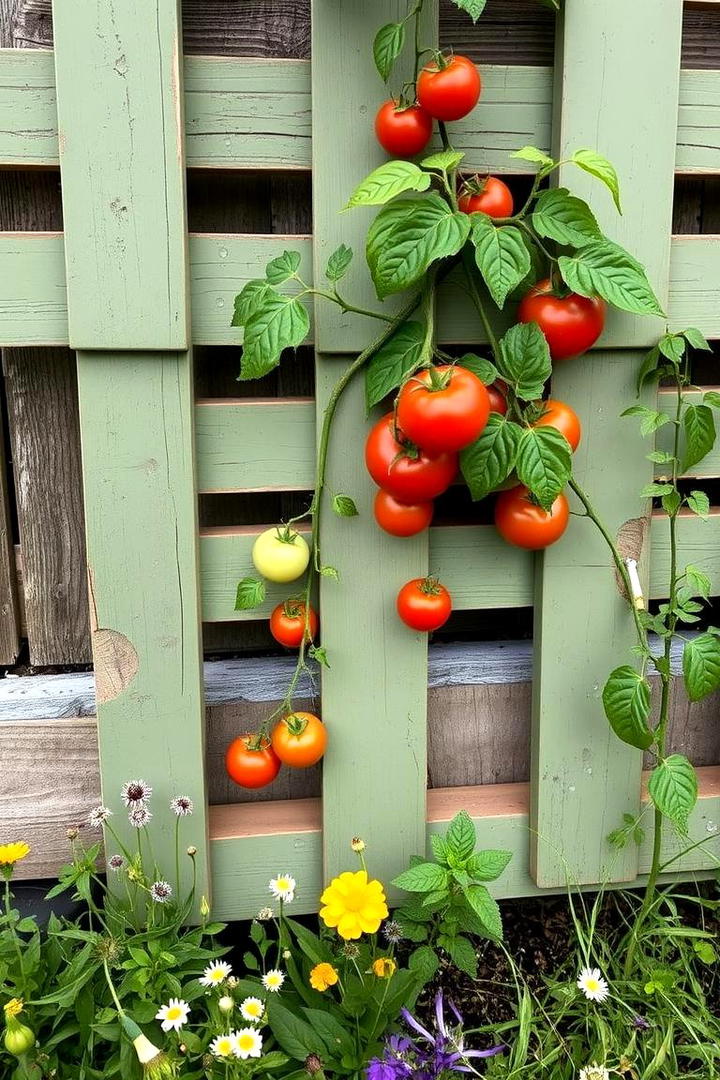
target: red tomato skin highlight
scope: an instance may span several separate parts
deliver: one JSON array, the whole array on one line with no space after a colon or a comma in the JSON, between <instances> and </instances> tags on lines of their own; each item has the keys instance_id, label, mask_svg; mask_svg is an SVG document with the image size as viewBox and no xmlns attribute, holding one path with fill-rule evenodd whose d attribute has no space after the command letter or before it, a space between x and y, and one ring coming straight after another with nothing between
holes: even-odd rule
<instances>
[{"instance_id":1,"label":"red tomato skin highlight","mask_svg":"<svg viewBox=\"0 0 720 1080\"><path fill-rule=\"evenodd\" d=\"M508 410L507 400L505 396L496 384L492 384L486 387L490 403L490 411L502 415L506 415Z\"/></svg>"},{"instance_id":2,"label":"red tomato skin highlight","mask_svg":"<svg viewBox=\"0 0 720 1080\"><path fill-rule=\"evenodd\" d=\"M497 499L495 509L495 525L501 536L510 544L529 550L541 550L558 541L566 530L569 520L569 504L564 494L558 495L549 514L529 500L527 488L519 486L501 492Z\"/></svg>"},{"instance_id":3,"label":"red tomato skin highlight","mask_svg":"<svg viewBox=\"0 0 720 1080\"><path fill-rule=\"evenodd\" d=\"M493 218L501 218L512 217L514 210L514 201L511 191L503 181L496 177L488 176L484 182L483 190L478 193L469 192L460 197L458 204L460 211L467 214L482 212Z\"/></svg>"},{"instance_id":4,"label":"red tomato skin highlight","mask_svg":"<svg viewBox=\"0 0 720 1080\"><path fill-rule=\"evenodd\" d=\"M415 535L427 529L432 519L434 507L432 501L426 501L410 504L404 503L397 499L387 491L380 489L375 496L374 505L374 516L379 527L391 535L399 537L407 537Z\"/></svg>"},{"instance_id":5,"label":"red tomato skin highlight","mask_svg":"<svg viewBox=\"0 0 720 1080\"><path fill-rule=\"evenodd\" d=\"M275 779L280 769L281 763L274 751L269 740L265 740L261 748L255 751L248 749L248 741L255 738L255 734L245 733L231 742L226 751L225 760L226 771L232 780L240 786L251 789L257 789L267 786Z\"/></svg>"},{"instance_id":6,"label":"red tomato skin highlight","mask_svg":"<svg viewBox=\"0 0 720 1080\"><path fill-rule=\"evenodd\" d=\"M404 454L402 445L396 441L393 433L394 413L388 413L377 422L368 434L365 449L365 460L368 471L375 483L401 502L409 504L428 501L443 493L457 476L458 463L456 454L444 453L433 456L420 452L416 461Z\"/></svg>"},{"instance_id":7,"label":"red tomato skin highlight","mask_svg":"<svg viewBox=\"0 0 720 1080\"><path fill-rule=\"evenodd\" d=\"M278 643L288 648L299 648L302 640L305 623L304 604L297 604L299 614L297 618L285 614L285 605L281 602L271 613L269 621L269 628L272 635ZM310 607L308 619L309 640L313 640L317 636L319 623L318 617L315 611Z\"/></svg>"},{"instance_id":8,"label":"red tomato skin highlight","mask_svg":"<svg viewBox=\"0 0 720 1080\"><path fill-rule=\"evenodd\" d=\"M447 122L461 119L471 112L479 100L482 88L482 80L478 70L471 60L461 55L455 55L443 69L433 63L426 66L420 72L417 83L418 102L429 114L439 120Z\"/></svg>"},{"instance_id":9,"label":"red tomato skin highlight","mask_svg":"<svg viewBox=\"0 0 720 1080\"><path fill-rule=\"evenodd\" d=\"M421 371L404 385L398 398L397 415L399 425L409 438L428 453L457 452L477 439L486 426L490 411L490 400L485 384L466 368L442 366L435 369L439 377L449 375L449 383L444 390L430 390L431 374L427 371Z\"/></svg>"},{"instance_id":10,"label":"red tomato skin highlight","mask_svg":"<svg viewBox=\"0 0 720 1080\"><path fill-rule=\"evenodd\" d=\"M549 399L543 403L546 410L543 416L534 423L532 427L545 426L551 426L558 430L564 435L574 452L577 448L581 440L582 431L580 421L576 413L566 404L556 399Z\"/></svg>"},{"instance_id":11,"label":"red tomato skin highlight","mask_svg":"<svg viewBox=\"0 0 720 1080\"><path fill-rule=\"evenodd\" d=\"M604 327L606 305L599 297L587 298L571 292L567 297L557 297L552 294L550 280L544 280L533 286L520 303L518 310L518 320L523 323L536 322L547 340L552 360L559 361L569 359L580 355L592 347L601 335Z\"/></svg>"},{"instance_id":12,"label":"red tomato skin highlight","mask_svg":"<svg viewBox=\"0 0 720 1080\"><path fill-rule=\"evenodd\" d=\"M395 157L412 157L422 152L428 144L432 136L433 121L431 116L419 106L415 105L403 110L398 110L394 101L390 99L380 107L375 120L375 132L379 143L387 153Z\"/></svg>"},{"instance_id":13,"label":"red tomato skin highlight","mask_svg":"<svg viewBox=\"0 0 720 1080\"><path fill-rule=\"evenodd\" d=\"M409 628L422 632L430 632L440 628L448 619L452 611L452 601L448 590L437 582L436 587L438 591L435 595L424 592L422 586L427 579L419 578L407 582L399 591L396 604L399 617Z\"/></svg>"}]
</instances>

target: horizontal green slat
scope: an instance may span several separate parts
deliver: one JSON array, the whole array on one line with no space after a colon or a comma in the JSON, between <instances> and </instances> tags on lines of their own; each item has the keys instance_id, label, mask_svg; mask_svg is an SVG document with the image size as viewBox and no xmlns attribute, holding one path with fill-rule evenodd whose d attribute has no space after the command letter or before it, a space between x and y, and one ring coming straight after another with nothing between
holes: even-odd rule
<instances>
[{"instance_id":1,"label":"horizontal green slat","mask_svg":"<svg viewBox=\"0 0 720 1080\"><path fill-rule=\"evenodd\" d=\"M712 451L698 463L694 465L683 475L688 477L705 478L711 478L720 477L720 446L716 444ZM675 392L671 389L667 390L661 389L658 394L658 410L675 416L676 400ZM673 425L667 424L656 432L656 448L664 451L671 452L673 443ZM696 391L687 391L685 397L689 403L701 404L704 392L700 389ZM668 465L657 465L655 469L656 477L667 476ZM716 428L720 428L720 409L712 407L715 418ZM681 439L681 459L684 447Z\"/></svg>"},{"instance_id":2,"label":"horizontal green slat","mask_svg":"<svg viewBox=\"0 0 720 1080\"><path fill-rule=\"evenodd\" d=\"M505 544L492 526L437 526L430 531L430 566L450 590L456 610L530 607L533 603L533 554ZM261 527L206 530L201 537L201 585L203 621L214 622L266 618L274 606L293 591L286 586L269 585L265 603L254 611L234 612L234 599L237 582L243 577L254 573L250 555L253 542ZM720 512L715 512L705 521L689 513L680 515L678 532L678 558L680 566L690 563L700 567L711 577L713 595L720 595ZM669 573L670 548L667 524L661 516L652 521L650 596L655 599L664 597ZM391 606L394 598L388 597Z\"/></svg>"},{"instance_id":3,"label":"horizontal green slat","mask_svg":"<svg viewBox=\"0 0 720 1080\"><path fill-rule=\"evenodd\" d=\"M60 233L0 233L0 345L12 346L68 344L63 237ZM288 247L300 251L302 258L300 273L309 284L312 278L311 238L306 236L190 234L190 261L193 343L208 345L239 344L242 335L230 326L234 297L249 279L263 275L265 263ZM710 338L720 338L720 236L674 236L672 247L669 320L672 327L696 326ZM449 287L443 291L439 304L439 339L444 344L483 341L482 330L464 294ZM600 343L605 347L622 347L628 344L613 330L612 315ZM638 337L646 336L649 344L653 336L651 320L636 319Z\"/></svg>"},{"instance_id":4,"label":"horizontal green slat","mask_svg":"<svg viewBox=\"0 0 720 1080\"><path fill-rule=\"evenodd\" d=\"M214 168L309 169L311 164L311 110L309 61L297 60L208 57L186 57L184 81L188 167ZM549 145L552 102L552 69L540 67L483 65L484 90L478 110L455 127L455 143L468 154L464 165L470 169L527 173L529 165L507 157L508 153L529 142L546 150ZM53 53L43 50L4 49L0 51L0 164L25 167L58 165L57 121ZM685 70L681 75L676 169L683 173L719 173L718 154L720 146L720 72Z\"/></svg>"}]
</instances>

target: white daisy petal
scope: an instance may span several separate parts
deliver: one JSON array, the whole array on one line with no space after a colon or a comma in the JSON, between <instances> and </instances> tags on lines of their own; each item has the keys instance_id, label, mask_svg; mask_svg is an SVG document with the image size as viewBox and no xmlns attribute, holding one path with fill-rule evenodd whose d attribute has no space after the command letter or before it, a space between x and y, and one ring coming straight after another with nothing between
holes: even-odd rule
<instances>
[{"instance_id":1,"label":"white daisy petal","mask_svg":"<svg viewBox=\"0 0 720 1080\"><path fill-rule=\"evenodd\" d=\"M246 997L240 1005L240 1011L243 1019L252 1023L256 1023L261 1022L264 1018L265 1010L265 1006L262 1000L256 997Z\"/></svg>"},{"instance_id":2,"label":"white daisy petal","mask_svg":"<svg viewBox=\"0 0 720 1080\"><path fill-rule=\"evenodd\" d=\"M282 986L285 980L285 975L280 969L272 969L262 976L262 982L265 989L270 992L278 992Z\"/></svg>"},{"instance_id":3,"label":"white daisy petal","mask_svg":"<svg viewBox=\"0 0 720 1080\"><path fill-rule=\"evenodd\" d=\"M283 874L269 881L269 890L274 898L289 903L294 899L295 891L297 883L293 877L287 874Z\"/></svg>"},{"instance_id":4,"label":"white daisy petal","mask_svg":"<svg viewBox=\"0 0 720 1080\"><path fill-rule=\"evenodd\" d=\"M246 1027L232 1033L233 1045L233 1052L237 1058L244 1060L251 1058L258 1058L262 1055L263 1036L254 1028L250 1027Z\"/></svg>"},{"instance_id":5,"label":"white daisy petal","mask_svg":"<svg viewBox=\"0 0 720 1080\"><path fill-rule=\"evenodd\" d=\"M606 1000L609 995L609 987L607 982L602 976L599 968L583 968L580 972L577 981L577 986L588 1000L600 1003Z\"/></svg>"},{"instance_id":6,"label":"white daisy petal","mask_svg":"<svg viewBox=\"0 0 720 1080\"><path fill-rule=\"evenodd\" d=\"M580 1070L579 1080L610 1080L610 1073L606 1067L594 1063Z\"/></svg>"},{"instance_id":7,"label":"white daisy petal","mask_svg":"<svg viewBox=\"0 0 720 1080\"><path fill-rule=\"evenodd\" d=\"M232 973L231 965L222 961L213 961L204 970L203 975L199 978L199 982L206 987L213 987L218 986L224 982Z\"/></svg>"},{"instance_id":8,"label":"white daisy petal","mask_svg":"<svg viewBox=\"0 0 720 1080\"><path fill-rule=\"evenodd\" d=\"M168 1004L161 1007L156 1015L155 1019L160 1020L163 1032L168 1032L172 1030L179 1031L182 1026L186 1023L190 1012L189 1005L184 1000L176 998L170 998Z\"/></svg>"},{"instance_id":9,"label":"white daisy petal","mask_svg":"<svg viewBox=\"0 0 720 1080\"><path fill-rule=\"evenodd\" d=\"M234 1033L230 1034L222 1034L218 1036L211 1042L209 1047L211 1054L217 1058L224 1059L231 1057L234 1053L235 1042L234 1041Z\"/></svg>"}]
</instances>

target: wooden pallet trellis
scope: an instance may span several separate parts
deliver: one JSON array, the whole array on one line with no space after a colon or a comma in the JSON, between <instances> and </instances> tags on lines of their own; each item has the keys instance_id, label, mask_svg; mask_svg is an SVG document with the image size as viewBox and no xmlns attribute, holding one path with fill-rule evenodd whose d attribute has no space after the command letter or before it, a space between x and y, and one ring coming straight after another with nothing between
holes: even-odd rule
<instances>
[{"instance_id":1,"label":"wooden pallet trellis","mask_svg":"<svg viewBox=\"0 0 720 1080\"><path fill-rule=\"evenodd\" d=\"M488 526L444 527L406 545L379 535L368 513L370 486L360 465L364 424L359 384L349 395L340 417L345 451L334 459L329 486L350 488L365 512L361 521L328 521L325 557L343 572L343 582L323 586L322 617L334 664L323 685L324 716L333 737L324 772L324 799L207 808L202 766L203 730L200 612L210 621L246 617L232 612L232 588L248 564L254 529L197 531L196 492L305 490L312 476L317 411L339 369L367 340L361 320L315 312L317 400L192 402L192 344L232 343L231 299L289 240L283 237L186 235L184 163L203 168L314 168L315 237L291 238L302 254L307 280L340 240L362 247L363 213L340 219L336 213L354 184L380 160L369 122L382 90L370 67L369 47L376 25L405 10L401 0L313 0L314 62L180 58L177 0L127 0L109 35L110 0L55 3L55 57L26 51L0 50L0 166L61 166L66 234L0 234L0 344L68 344L77 349L102 772L108 802L131 771L152 774L159 802L183 790L197 802L191 841L210 856L200 864L200 890L213 888L215 912L222 917L248 916L263 902L269 872L288 867L302 883L300 906L313 910L324 874L346 865L350 835L360 831L370 843L374 869L388 879L459 808L466 807L478 821L482 843L511 848L516 857L497 894L518 895L564 884L565 870L546 834L585 883L601 881L610 860L602 836L640 801L640 760L608 735L595 684L625 651L625 619L604 551L586 559L581 523L537 566L527 554L504 546ZM482 106L462 125L458 140L470 168L524 169L506 155L523 141L563 148L598 143L620 167L628 213L611 231L646 261L661 298L666 291L672 327L696 324L710 337L720 338L720 237L670 237L672 172L720 173L720 72L679 72L681 0L636 0L631 12L619 1L569 0L558 42L555 93L548 69L502 67L486 71ZM392 607L397 585L431 565L447 580L458 608L529 606L538 585L534 768L531 783L434 790L424 800L426 645L395 623ZM642 510L635 494L641 480L617 460L605 479L591 452L612 434L644 468L630 429L614 420L626 400L636 353L658 334L652 320L613 318L598 352L556 376L572 400L584 399L585 480L618 526ZM720 596L719 514L708 523L684 518L681 545L692 561L705 565ZM441 340L463 343L482 340L477 322L459 297L449 294L438 310ZM690 826L694 839L709 834L720 817L720 768L701 771L701 799ZM661 597L668 552L661 522L649 529L649 595ZM640 880L648 865L648 842L613 868L617 880ZM594 618L591 626L557 585L571 575L573 595L592 590ZM629 93L630 77L641 87L649 70L670 73L653 100ZM271 422L283 431L270 471L258 450L259 438ZM677 869L701 873L711 863L696 850ZM426 36L430 41L438 12L428 0ZM369 289L358 263L352 288ZM651 40L641 30L651 17L657 30ZM600 49L604 64L579 62ZM703 464L704 475L718 475L714 459Z\"/></svg>"}]
</instances>

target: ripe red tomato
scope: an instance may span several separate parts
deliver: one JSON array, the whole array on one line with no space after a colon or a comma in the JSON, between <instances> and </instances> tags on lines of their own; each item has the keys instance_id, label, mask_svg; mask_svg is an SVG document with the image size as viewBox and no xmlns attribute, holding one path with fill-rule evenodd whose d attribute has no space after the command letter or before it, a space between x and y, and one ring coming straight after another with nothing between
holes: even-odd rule
<instances>
[{"instance_id":1,"label":"ripe red tomato","mask_svg":"<svg viewBox=\"0 0 720 1080\"><path fill-rule=\"evenodd\" d=\"M282 718L275 727L272 733L272 747L280 761L293 767L304 768L314 765L321 759L326 749L328 736L326 727L316 715L306 712L296 712Z\"/></svg>"},{"instance_id":2,"label":"ripe red tomato","mask_svg":"<svg viewBox=\"0 0 720 1080\"><path fill-rule=\"evenodd\" d=\"M455 478L458 466L456 454L442 453L432 456L407 443L398 442L395 437L395 423L393 413L388 413L374 425L367 438L365 450L365 460L368 471L375 483L399 501L410 504L427 501L439 495L446 490Z\"/></svg>"},{"instance_id":3,"label":"ripe red tomato","mask_svg":"<svg viewBox=\"0 0 720 1080\"><path fill-rule=\"evenodd\" d=\"M502 492L498 497L495 508L495 524L499 533L508 543L531 550L543 549L556 542L562 535L567 527L569 519L569 506L565 495L561 493L555 500L549 513L531 501L528 495L528 489L521 485Z\"/></svg>"},{"instance_id":4,"label":"ripe red tomato","mask_svg":"<svg viewBox=\"0 0 720 1080\"><path fill-rule=\"evenodd\" d=\"M490 403L490 411L504 415L506 415L508 407L507 400L499 384L495 383L486 387Z\"/></svg>"},{"instance_id":5,"label":"ripe red tomato","mask_svg":"<svg viewBox=\"0 0 720 1080\"><path fill-rule=\"evenodd\" d=\"M255 733L244 733L233 740L226 751L225 764L228 774L234 782L243 787L254 789L266 786L274 780L279 772L281 763L271 744L270 740L266 737L261 740L259 746L255 747L258 737Z\"/></svg>"},{"instance_id":6,"label":"ripe red tomato","mask_svg":"<svg viewBox=\"0 0 720 1080\"><path fill-rule=\"evenodd\" d=\"M442 121L454 121L462 118L472 111L479 99L482 87L481 76L474 63L465 56L456 55L444 61L442 67L436 62L426 65L420 72L417 83L417 95L419 104L432 116Z\"/></svg>"},{"instance_id":7,"label":"ripe red tomato","mask_svg":"<svg viewBox=\"0 0 720 1080\"><path fill-rule=\"evenodd\" d=\"M452 601L448 590L433 577L413 579L405 584L398 593L397 602L397 610L402 621L412 629L427 632L438 629L448 620L452 610Z\"/></svg>"},{"instance_id":8,"label":"ripe red tomato","mask_svg":"<svg viewBox=\"0 0 720 1080\"><path fill-rule=\"evenodd\" d=\"M574 452L577 448L581 439L581 425L577 414L565 403L555 399L549 399L542 403L545 410L542 416L533 423L533 427L542 426L552 426L563 434Z\"/></svg>"},{"instance_id":9,"label":"ripe red tomato","mask_svg":"<svg viewBox=\"0 0 720 1080\"><path fill-rule=\"evenodd\" d=\"M305 624L305 604L295 600L289 599L275 607L270 616L269 626L272 636L281 644L289 648L299 648L302 640ZM313 640L317 634L318 628L318 618L316 612L310 607L308 614L308 635L307 640Z\"/></svg>"},{"instance_id":10,"label":"ripe red tomato","mask_svg":"<svg viewBox=\"0 0 720 1080\"><path fill-rule=\"evenodd\" d=\"M486 425L490 410L490 400L487 390L479 378L468 369L458 366L444 366L420 371L403 386L398 398L397 415L399 425L409 438L428 453L433 454L445 451L458 451L476 440Z\"/></svg>"},{"instance_id":11,"label":"ripe red tomato","mask_svg":"<svg viewBox=\"0 0 720 1080\"><path fill-rule=\"evenodd\" d=\"M538 324L548 343L552 360L562 360L577 356L588 350L598 339L603 331L606 305L599 297L587 298L575 293L560 297L553 294L551 282L548 278L534 285L519 304L518 321L525 323L534 322Z\"/></svg>"},{"instance_id":12,"label":"ripe red tomato","mask_svg":"<svg viewBox=\"0 0 720 1080\"><path fill-rule=\"evenodd\" d=\"M375 120L375 130L378 141L386 152L396 157L411 157L423 151L432 137L432 116L416 104L401 110L393 100L389 100L380 107Z\"/></svg>"},{"instance_id":13,"label":"ripe red tomato","mask_svg":"<svg viewBox=\"0 0 720 1080\"><path fill-rule=\"evenodd\" d=\"M421 532L428 527L432 519L434 507L432 501L424 501L411 504L402 503L387 491L380 489L375 496L374 505L374 515L379 526L389 534L400 537L408 537Z\"/></svg>"},{"instance_id":14,"label":"ripe red tomato","mask_svg":"<svg viewBox=\"0 0 720 1080\"><path fill-rule=\"evenodd\" d=\"M512 216L514 209L514 203L512 193L505 183L498 178L489 176L479 183L483 184L479 191L469 191L460 196L458 204L460 211L469 214L481 211L492 218L504 218Z\"/></svg>"}]
</instances>

